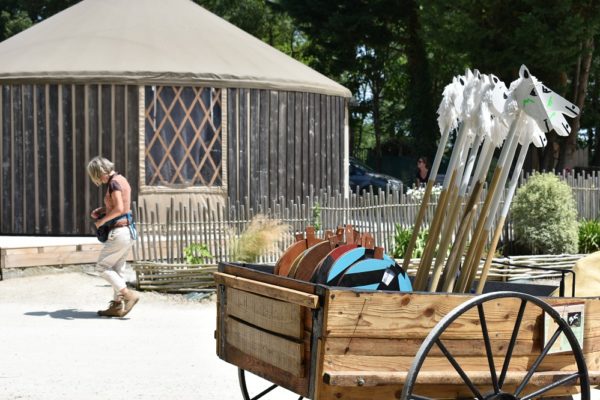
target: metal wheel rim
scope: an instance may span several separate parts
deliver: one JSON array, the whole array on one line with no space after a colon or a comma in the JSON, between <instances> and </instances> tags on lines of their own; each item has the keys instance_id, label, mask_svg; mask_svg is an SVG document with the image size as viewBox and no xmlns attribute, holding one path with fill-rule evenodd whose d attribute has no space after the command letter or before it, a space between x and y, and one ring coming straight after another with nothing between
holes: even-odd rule
<instances>
[{"instance_id":1,"label":"metal wheel rim","mask_svg":"<svg viewBox=\"0 0 600 400\"><path fill-rule=\"evenodd\" d=\"M401 399L412 399L423 400L429 398L411 394L419 372L424 362L425 358L435 343L442 343L438 340L447 327L457 319L465 312L475 307L481 310L481 305L488 301L503 298L517 298L521 299L523 309L528 302L532 303L550 315L559 326L559 330L566 336L571 346L573 356L577 364L578 372L581 400L590 400L590 386L587 368L583 354L578 342L574 334L568 325L560 316L560 314L549 305L539 298L523 293L503 291L481 295L473 298L455 308L443 318L432 330L426 338L419 349L408 373L402 392ZM494 398L489 396L482 397L483 400ZM495 376L495 371L491 369L490 374ZM514 328L519 328L516 324L521 322L517 321ZM546 356L541 354L541 361ZM512 355L507 352L507 357ZM563 384L553 385L556 387ZM495 386L497 382L492 384Z\"/></svg>"},{"instance_id":2,"label":"metal wheel rim","mask_svg":"<svg viewBox=\"0 0 600 400\"><path fill-rule=\"evenodd\" d=\"M273 384L264 390L253 397L251 397L248 391L245 375L245 370L238 368L238 379L242 396L244 400L257 400L261 398L279 386L277 384ZM297 400L302 400L303 398L301 395Z\"/></svg>"}]
</instances>

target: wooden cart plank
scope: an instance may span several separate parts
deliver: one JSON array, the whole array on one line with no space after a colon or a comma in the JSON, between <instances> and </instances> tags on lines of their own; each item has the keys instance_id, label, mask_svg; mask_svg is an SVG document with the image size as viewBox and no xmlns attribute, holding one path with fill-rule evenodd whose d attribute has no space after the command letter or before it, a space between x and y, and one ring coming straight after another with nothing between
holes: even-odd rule
<instances>
[{"instance_id":1,"label":"wooden cart plank","mask_svg":"<svg viewBox=\"0 0 600 400\"><path fill-rule=\"evenodd\" d=\"M406 381L408 371L396 372L366 371L336 371L327 373L323 375L323 380L325 384L335 386L355 387L360 386L399 385L403 385ZM447 385L454 385L464 383L461 379L456 379L457 377L441 371L424 371L418 374L417 384ZM550 372L539 372L534 374L530 380L530 385L541 387L546 386L553 382L571 375L574 371L554 371ZM478 372L470 372L468 376L474 384L480 386L490 384L490 375L489 371L480 371ZM520 384L528 371L509 371L506 376L504 383L508 386ZM590 383L595 384L600 383L600 371L593 371L590 375Z\"/></svg>"},{"instance_id":2,"label":"wooden cart plank","mask_svg":"<svg viewBox=\"0 0 600 400\"><path fill-rule=\"evenodd\" d=\"M316 285L306 282L296 280L282 276L272 274L253 270L245 267L229 264L222 263L220 266L221 272L231 275L236 276L284 287L315 295Z\"/></svg>"},{"instance_id":3,"label":"wooden cart plank","mask_svg":"<svg viewBox=\"0 0 600 400\"><path fill-rule=\"evenodd\" d=\"M238 318L250 324L269 331L298 339L302 339L304 335L303 318L302 307L296 304L290 303L261 296L232 288L228 288L227 293L227 302L226 306L227 314Z\"/></svg>"},{"instance_id":4,"label":"wooden cart plank","mask_svg":"<svg viewBox=\"0 0 600 400\"><path fill-rule=\"evenodd\" d=\"M303 343L295 342L266 332L228 317L226 320L226 340L228 344L253 357L275 367L288 372L297 377L302 377L304 373L303 362L304 348Z\"/></svg>"},{"instance_id":5,"label":"wooden cart plank","mask_svg":"<svg viewBox=\"0 0 600 400\"><path fill-rule=\"evenodd\" d=\"M324 372L347 371L378 371L383 372L408 371L414 360L414 356L359 356L337 355L324 355ZM540 365L537 371L557 371L566 370L577 371L576 363L572 354L549 354ZM446 357L427 356L420 371L433 371L446 372L460 379ZM466 356L456 356L455 359L464 371L489 371L488 361L486 357L476 356L472 357ZM523 356L512 356L510 364L511 371L524 371L529 370L539 354L532 354ZM497 369L501 371L504 357L497 355L494 359ZM600 353L592 353L587 356L597 358Z\"/></svg>"},{"instance_id":6,"label":"wooden cart plank","mask_svg":"<svg viewBox=\"0 0 600 400\"><path fill-rule=\"evenodd\" d=\"M326 385L322 385L317 398L320 400L335 400L339 399L350 400L379 399L399 399L402 391L402 385L393 385L349 387ZM454 385L432 384L415 385L414 393L426 397L438 399L448 399L473 398L473 394L466 385L460 386ZM562 386L552 391L548 392L549 395L554 396L574 395L578 392L577 388L573 386ZM478 387L482 393L494 392L491 386ZM525 393L532 393L537 387L529 385L524 390ZM504 389L510 389L510 386Z\"/></svg>"},{"instance_id":7,"label":"wooden cart plank","mask_svg":"<svg viewBox=\"0 0 600 400\"><path fill-rule=\"evenodd\" d=\"M268 380L273 383L290 390L304 397L308 397L308 377L306 373L304 377L297 377L286 371L273 366L247 354L239 349L232 347L227 348L223 359L228 362L244 370Z\"/></svg>"},{"instance_id":8,"label":"wooden cart plank","mask_svg":"<svg viewBox=\"0 0 600 400\"><path fill-rule=\"evenodd\" d=\"M275 285L255 281L218 272L213 275L217 283L230 287L250 292L299 305L313 309L318 308L318 296L309 294L295 290L285 288Z\"/></svg>"},{"instance_id":9,"label":"wooden cart plank","mask_svg":"<svg viewBox=\"0 0 600 400\"><path fill-rule=\"evenodd\" d=\"M471 296L437 294L431 295L420 293L356 292L344 290L331 290L326 299L326 325L324 331L326 336L341 337L418 338L425 338L441 319L459 305L472 298ZM491 339L507 339L511 337L515 322L515 310L519 310L520 300L515 298L508 298L484 304L484 310L489 331L492 335ZM481 326L477 309L473 307L444 331L444 339L481 339ZM535 340L540 336L543 311L529 302L525 311L519 334L520 340ZM584 338L596 336L600 326L600 301L595 300L586 302ZM561 303L565 300L547 299L551 302Z\"/></svg>"}]
</instances>

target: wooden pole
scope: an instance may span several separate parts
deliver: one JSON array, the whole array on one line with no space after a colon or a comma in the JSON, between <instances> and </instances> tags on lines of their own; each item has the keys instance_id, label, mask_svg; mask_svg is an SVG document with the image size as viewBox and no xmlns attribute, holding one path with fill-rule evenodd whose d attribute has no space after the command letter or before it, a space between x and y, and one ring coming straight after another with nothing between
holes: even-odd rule
<instances>
[{"instance_id":1,"label":"wooden pole","mask_svg":"<svg viewBox=\"0 0 600 400\"><path fill-rule=\"evenodd\" d=\"M509 169L508 160L512 161L518 142L516 132L520 123L520 111L517 116L513 121L510 128L505 145L504 145L485 200L475 229L472 241L464 261L463 269L459 278L456 291L464 292L466 290L468 281L470 276L476 273L482 249L487 240L487 236L482 235L486 219L494 202L499 202L502 192L498 193L498 187L503 189L505 184Z\"/></svg>"},{"instance_id":2,"label":"wooden pole","mask_svg":"<svg viewBox=\"0 0 600 400\"><path fill-rule=\"evenodd\" d=\"M431 168L429 177L418 213L413 226L412 235L404 255L403 266L405 272L408 268L419 233L422 224L426 213L434 184L444 152L450 131L450 127L447 127L442 133L432 168Z\"/></svg>"},{"instance_id":3,"label":"wooden pole","mask_svg":"<svg viewBox=\"0 0 600 400\"><path fill-rule=\"evenodd\" d=\"M509 187L501 213L499 220L496 226L495 232L489 249L487 255L477 288L477 293L482 293L491 263L494 256L501 233L514 195L519 178L531 141L529 139L528 142L523 144L520 150L519 157L515 166ZM491 228L492 219L487 224L486 228L489 232Z\"/></svg>"},{"instance_id":4,"label":"wooden pole","mask_svg":"<svg viewBox=\"0 0 600 400\"><path fill-rule=\"evenodd\" d=\"M459 189L455 191L456 195L450 200L450 215L446 222L438 247L429 291L436 291L439 282L442 275L442 270L450 242L452 240L454 231L456 227L456 223L460 214L466 193L477 154L482 141L482 136L478 135L475 139L475 143L471 146L467 163L462 174L462 182Z\"/></svg>"},{"instance_id":5,"label":"wooden pole","mask_svg":"<svg viewBox=\"0 0 600 400\"><path fill-rule=\"evenodd\" d=\"M487 137L483 146L480 156L480 161L475 172L476 181L471 190L469 200L465 208L465 212L462 219L453 245L444 270L444 273L441 280L442 284L438 289L445 292L452 291L461 258L467 242L469 232L478 207L479 200L493 155L495 146L491 137Z\"/></svg>"},{"instance_id":6,"label":"wooden pole","mask_svg":"<svg viewBox=\"0 0 600 400\"><path fill-rule=\"evenodd\" d=\"M449 197L449 192L456 188L456 180L461 181L460 168L460 161L466 144L468 144L468 132L467 123L463 122L459 130L455 146L452 153L442 189L434 217L431 223L426 245L423 254L413 286L415 290L425 290L429 273L431 268L431 264L447 208L448 202L453 197Z\"/></svg>"},{"instance_id":7,"label":"wooden pole","mask_svg":"<svg viewBox=\"0 0 600 400\"><path fill-rule=\"evenodd\" d=\"M408 268L419 233L422 224L429 206L430 197L445 150L450 131L456 129L461 110L467 78L466 76L456 76L449 85L444 88L442 100L437 110L438 116L438 123L440 127L441 137L430 173L429 178L421 203L419 210L413 225L412 235L404 255L403 266L405 272ZM407 213L412 214L412 207L406 209ZM451 173L452 169L448 168L447 175ZM471 79L470 71L467 76Z\"/></svg>"}]
</instances>

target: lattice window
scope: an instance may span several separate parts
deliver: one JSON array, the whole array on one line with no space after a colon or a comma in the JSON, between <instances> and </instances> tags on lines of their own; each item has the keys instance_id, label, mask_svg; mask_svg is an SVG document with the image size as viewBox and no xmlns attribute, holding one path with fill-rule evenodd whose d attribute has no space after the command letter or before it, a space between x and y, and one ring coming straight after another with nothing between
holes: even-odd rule
<instances>
[{"instance_id":1,"label":"lattice window","mask_svg":"<svg viewBox=\"0 0 600 400\"><path fill-rule=\"evenodd\" d=\"M153 186L160 185L174 187L186 187L193 186L216 187L222 185L221 112L221 90L211 88L160 86L146 86L145 91L145 185Z\"/></svg>"}]
</instances>

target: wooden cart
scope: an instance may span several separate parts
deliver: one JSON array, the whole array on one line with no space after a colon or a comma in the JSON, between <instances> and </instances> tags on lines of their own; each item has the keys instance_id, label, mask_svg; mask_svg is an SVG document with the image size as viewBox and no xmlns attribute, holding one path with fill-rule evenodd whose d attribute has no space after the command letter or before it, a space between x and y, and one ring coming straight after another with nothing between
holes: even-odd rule
<instances>
[{"instance_id":1,"label":"wooden cart","mask_svg":"<svg viewBox=\"0 0 600 400\"><path fill-rule=\"evenodd\" d=\"M218 285L217 352L219 357L239 368L242 394L245 400L257 399L278 386L289 389L298 396L318 400L464 398L495 399L529 399L581 393L581 399L590 399L590 387L600 383L600 298L542 298L516 292L496 292L478 296L412 292L361 291L318 285L275 275L269 266L222 263L214 277ZM561 305L583 303L583 350L578 344L574 332L555 309ZM245 370L268 380L270 386L250 394L246 382ZM549 354L548 340L556 346L557 338L567 342L574 350ZM544 323L554 323L559 327L544 335Z\"/></svg>"}]
</instances>

